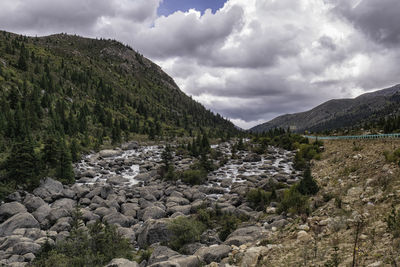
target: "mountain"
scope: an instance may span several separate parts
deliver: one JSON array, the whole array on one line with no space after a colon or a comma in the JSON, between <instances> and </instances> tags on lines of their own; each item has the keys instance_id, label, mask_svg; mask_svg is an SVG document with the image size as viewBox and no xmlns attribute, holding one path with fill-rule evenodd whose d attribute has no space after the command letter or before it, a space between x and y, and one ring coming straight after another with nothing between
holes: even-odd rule
<instances>
[{"instance_id":1,"label":"mountain","mask_svg":"<svg viewBox=\"0 0 400 267\"><path fill-rule=\"evenodd\" d=\"M254 127L249 130L253 132L263 132L275 128L290 128L297 132L312 131L322 131L350 127L366 122L375 121L384 118L389 115L397 114L400 109L400 84L389 88L361 95L353 99L338 99L330 100L308 111L299 113L282 115L272 120Z\"/></svg>"},{"instance_id":2,"label":"mountain","mask_svg":"<svg viewBox=\"0 0 400 267\"><path fill-rule=\"evenodd\" d=\"M101 145L114 144L129 140L138 135L145 135L152 139L163 137L194 136L202 132L211 137L224 137L239 132L233 124L219 115L208 110L182 92L173 80L158 66L128 46L114 40L92 39L63 34L58 34L45 37L28 37L2 31L0 35L0 182L35 177L54 174L60 178L67 178L71 176L68 162L79 158L79 153L99 149Z\"/></svg>"}]
</instances>

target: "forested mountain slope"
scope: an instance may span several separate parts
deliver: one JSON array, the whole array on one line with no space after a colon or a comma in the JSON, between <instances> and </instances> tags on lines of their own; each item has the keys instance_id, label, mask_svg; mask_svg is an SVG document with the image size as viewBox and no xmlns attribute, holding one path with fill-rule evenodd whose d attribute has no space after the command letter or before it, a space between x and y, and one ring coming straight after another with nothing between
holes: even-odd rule
<instances>
[{"instance_id":1,"label":"forested mountain slope","mask_svg":"<svg viewBox=\"0 0 400 267\"><path fill-rule=\"evenodd\" d=\"M0 150L1 176L2 183L36 181L32 184L37 184L37 177L50 174L64 180L73 180L69 162L78 158L80 152L98 148L105 143L115 144L130 139L135 134L148 135L150 139L166 136L170 137L194 135L201 131L205 132L210 136L223 137L238 132L232 123L206 109L181 91L172 79L155 64L127 46L116 41L91 39L63 34L59 34L46 37L27 37L0 31Z\"/></svg>"}]
</instances>

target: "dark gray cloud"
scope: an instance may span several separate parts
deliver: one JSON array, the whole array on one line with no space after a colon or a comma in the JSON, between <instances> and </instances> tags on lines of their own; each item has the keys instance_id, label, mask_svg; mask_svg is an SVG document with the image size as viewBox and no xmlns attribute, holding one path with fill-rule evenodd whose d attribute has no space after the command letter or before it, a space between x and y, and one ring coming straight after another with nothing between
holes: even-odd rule
<instances>
[{"instance_id":1,"label":"dark gray cloud","mask_svg":"<svg viewBox=\"0 0 400 267\"><path fill-rule=\"evenodd\" d=\"M218 77L211 77L208 82L195 77L187 87L189 88L188 92L194 96L198 96L202 94L207 94L225 97L230 96L239 97L243 99L250 98L281 95L286 93L289 89L289 85L283 77L266 74L254 71L244 71L239 75L233 74L223 77L224 83L214 82L220 78ZM205 77L206 81L207 77Z\"/></svg>"},{"instance_id":2,"label":"dark gray cloud","mask_svg":"<svg viewBox=\"0 0 400 267\"><path fill-rule=\"evenodd\" d=\"M391 46L395 46L400 44L400 1L396 0L363 0L356 2L345 0L340 0L336 6L336 11L360 29L371 39L381 44Z\"/></svg>"}]
</instances>

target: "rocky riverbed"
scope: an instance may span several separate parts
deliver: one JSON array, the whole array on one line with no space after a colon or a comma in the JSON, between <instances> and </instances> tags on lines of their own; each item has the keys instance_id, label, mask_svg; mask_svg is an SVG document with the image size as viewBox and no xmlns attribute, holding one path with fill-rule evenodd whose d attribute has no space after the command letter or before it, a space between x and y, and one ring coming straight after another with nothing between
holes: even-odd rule
<instances>
[{"instance_id":1,"label":"rocky riverbed","mask_svg":"<svg viewBox=\"0 0 400 267\"><path fill-rule=\"evenodd\" d=\"M162 180L158 173L161 162L162 146L140 146L134 142L113 150L105 150L86 156L75 168L77 181L74 185L68 186L49 178L42 181L40 186L31 193L23 191L12 193L0 207L0 264L11 266L24 266L34 259L42 244L48 240L53 243L65 238L71 229L72 213L78 204L82 213L83 222L88 225L100 220L117 225L120 233L130 240L135 247L142 248L153 246L154 250L148 262L143 262L140 266L195 266L201 261L206 263L219 262L246 242L260 239L269 231L273 231L287 224L290 219L278 215L272 215L263 221L255 222L262 213L252 209L246 201L246 193L252 188L267 188L273 183L293 184L302 177L291 167L294 153L270 146L264 155L260 155L245 151L238 151L232 160L231 143L223 143L213 147L228 158L226 164L208 175L208 181L203 185L190 186L179 181L172 183ZM211 229L202 234L201 242L192 246L190 255L182 255L158 244L169 240L170 236L168 225L169 219L194 214L199 207L213 207L216 203L225 212L239 216L244 215L253 219L230 234L224 242L219 239L216 231ZM186 169L194 162L193 158L174 155L175 169ZM267 211L273 214L277 204L272 203Z\"/></svg>"}]
</instances>

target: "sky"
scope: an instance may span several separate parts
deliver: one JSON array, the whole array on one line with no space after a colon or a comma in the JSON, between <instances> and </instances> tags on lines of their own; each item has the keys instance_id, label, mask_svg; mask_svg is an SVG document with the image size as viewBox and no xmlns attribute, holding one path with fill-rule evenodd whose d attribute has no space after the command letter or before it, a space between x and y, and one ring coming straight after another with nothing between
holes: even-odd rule
<instances>
[{"instance_id":1,"label":"sky","mask_svg":"<svg viewBox=\"0 0 400 267\"><path fill-rule=\"evenodd\" d=\"M237 125L246 129L282 114L304 111L332 98L344 98L357 96L365 92L388 87L400 83L400 0L199 0L0 0L0 29L27 35L38 36L62 32L91 37L113 38L129 45L161 66L177 83L183 91L212 110L228 118Z\"/></svg>"}]
</instances>

